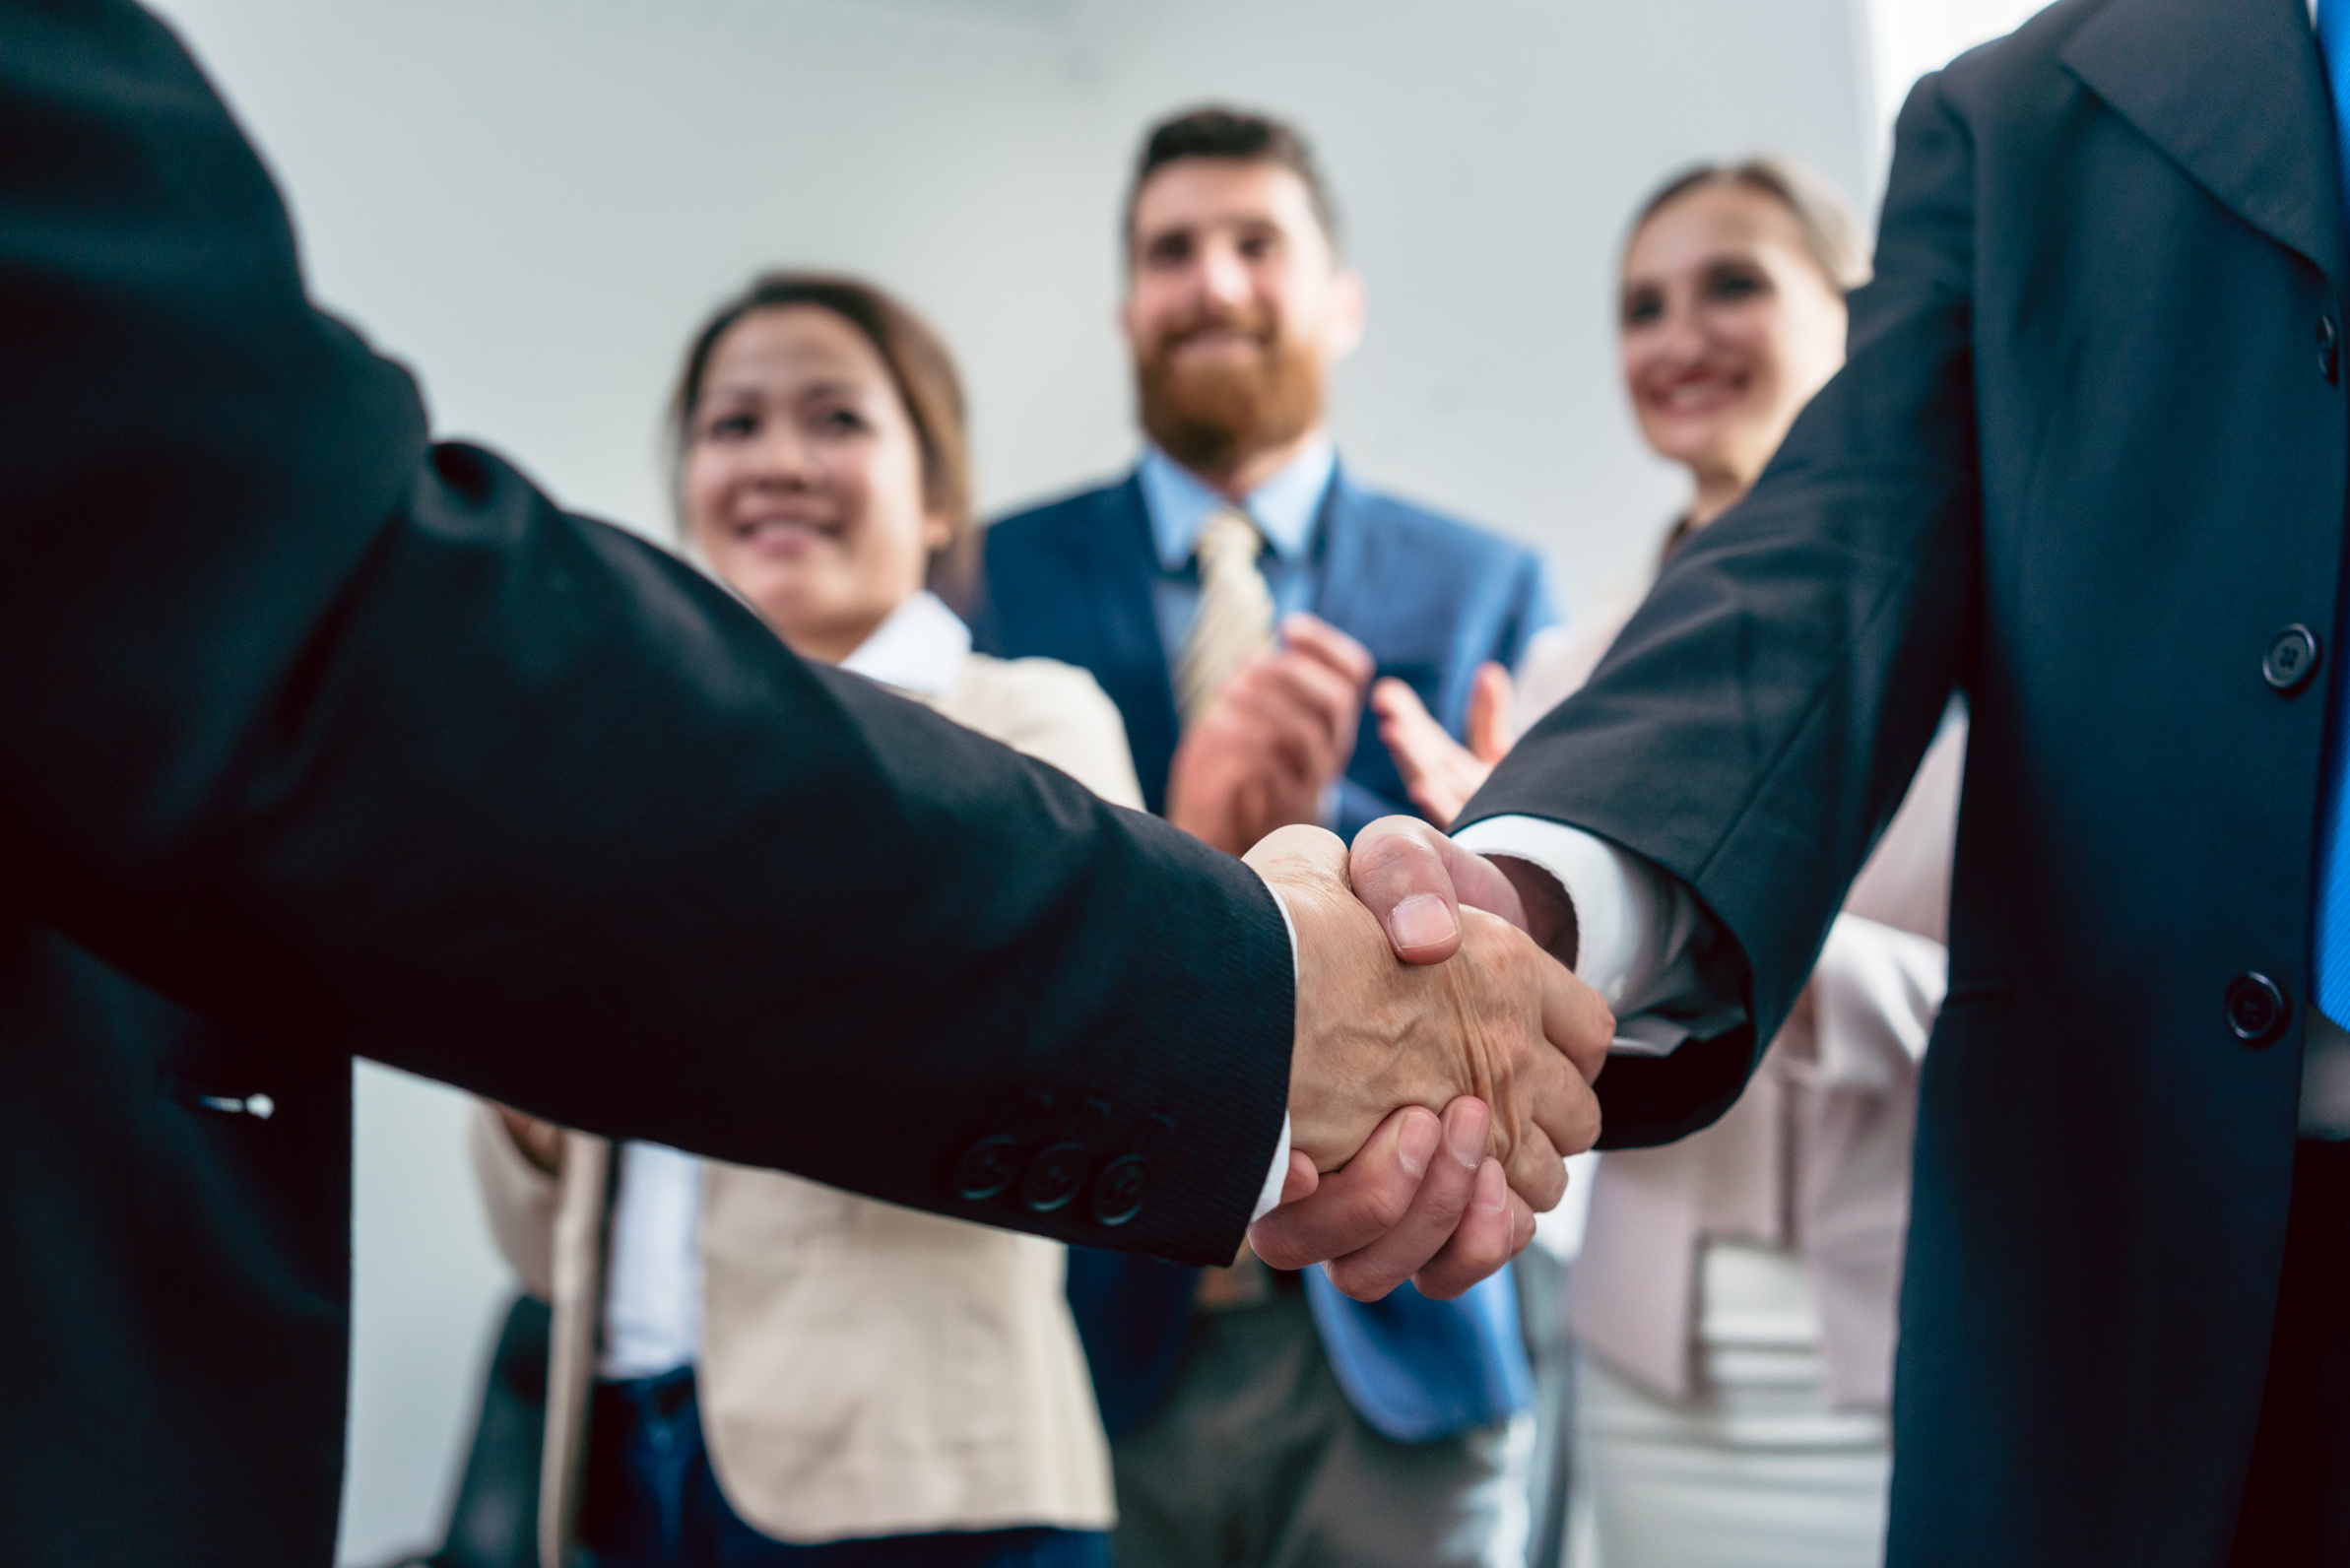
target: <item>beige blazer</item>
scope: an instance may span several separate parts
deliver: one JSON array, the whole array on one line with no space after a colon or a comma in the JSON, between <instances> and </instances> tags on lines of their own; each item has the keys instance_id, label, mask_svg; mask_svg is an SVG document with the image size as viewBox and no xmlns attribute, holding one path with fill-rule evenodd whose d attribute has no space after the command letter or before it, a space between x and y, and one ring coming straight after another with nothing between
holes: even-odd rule
<instances>
[{"instance_id":1,"label":"beige blazer","mask_svg":"<svg viewBox=\"0 0 2350 1568\"><path fill-rule=\"evenodd\" d=\"M790 1541L1036 1525L1099 1531L1115 1522L1109 1460L1080 1344L1063 1295L1066 1250L1057 1243L903 1209L782 1173L704 1162L699 1240L704 1270L698 1399L711 1464L730 1505L760 1532ZM562 1568L573 1548L606 1279L605 1239L618 1162L607 1140L565 1132L556 1178L527 1161L486 1105L473 1126L473 1152L495 1240L528 1286L555 1306L539 1528L543 1568ZM1042 659L1008 662L969 654L953 688L932 704L945 715L1061 768L1111 802L1140 809L1142 803L1117 709L1085 672Z\"/></svg>"},{"instance_id":2,"label":"beige blazer","mask_svg":"<svg viewBox=\"0 0 2350 1568\"><path fill-rule=\"evenodd\" d=\"M1946 987L1946 917L1966 726L1953 721L1930 747L1901 807L1854 884L1798 1004L1736 1104L1715 1125L1665 1147L1606 1153L1595 1176L1584 1247L1570 1277L1568 1321L1583 1345L1661 1395L1685 1400L1694 1392L1699 1251L1708 1239L1761 1242L1801 1251L1820 1310L1825 1392L1836 1405L1878 1408L1889 1405L1901 1263L1907 1224L1919 1065ZM1576 634L1540 640L1529 651L1517 716L1523 728L1583 683L1627 616Z\"/></svg>"}]
</instances>

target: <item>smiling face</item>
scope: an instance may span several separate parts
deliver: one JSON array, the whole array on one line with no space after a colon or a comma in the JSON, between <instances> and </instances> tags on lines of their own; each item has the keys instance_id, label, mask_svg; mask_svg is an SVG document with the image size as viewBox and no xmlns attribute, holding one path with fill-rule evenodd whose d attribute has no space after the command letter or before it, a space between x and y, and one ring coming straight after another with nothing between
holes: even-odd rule
<instances>
[{"instance_id":1,"label":"smiling face","mask_svg":"<svg viewBox=\"0 0 2350 1568\"><path fill-rule=\"evenodd\" d=\"M1184 158L1153 171L1137 194L1132 223L1129 290L1120 317L1134 355L1143 426L1167 453L1212 482L1230 479L1245 490L1257 467L1274 466L1322 422L1326 367L1359 341L1363 292L1356 276L1340 268L1302 179L1274 162L1243 159Z\"/></svg>"},{"instance_id":2,"label":"smiling face","mask_svg":"<svg viewBox=\"0 0 2350 1568\"><path fill-rule=\"evenodd\" d=\"M1794 213L1763 191L1725 181L1703 184L1669 201L1647 219L1626 249L1621 293L1620 343L1623 376L1645 438L1657 452L1690 467L1699 482L1700 510L1709 516L1750 488L1803 406L1842 364L1847 323L1846 303L1812 257Z\"/></svg>"},{"instance_id":3,"label":"smiling face","mask_svg":"<svg viewBox=\"0 0 2350 1568\"><path fill-rule=\"evenodd\" d=\"M926 506L919 436L881 355L866 335L842 316L820 306L798 304L751 310L724 331L708 357L685 437L683 489L686 535L715 571L760 612L797 653L831 664L846 658L897 606L921 589L930 555L949 540L949 524Z\"/></svg>"}]
</instances>

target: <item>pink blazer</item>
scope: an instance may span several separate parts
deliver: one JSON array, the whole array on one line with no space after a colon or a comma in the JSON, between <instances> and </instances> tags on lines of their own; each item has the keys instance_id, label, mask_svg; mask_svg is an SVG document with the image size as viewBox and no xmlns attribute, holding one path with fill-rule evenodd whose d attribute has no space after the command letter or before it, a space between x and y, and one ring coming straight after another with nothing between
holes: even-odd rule
<instances>
[{"instance_id":1,"label":"pink blazer","mask_svg":"<svg viewBox=\"0 0 2350 1568\"><path fill-rule=\"evenodd\" d=\"M1883 1408L1889 1402L1920 1063L1946 987L1946 917L1966 726L1951 722L1929 749L1902 806L1853 886L1802 997L1740 1099L1715 1126L1666 1147L1606 1153L1596 1174L1584 1248L1570 1278L1568 1321L1584 1346L1663 1396L1685 1400L1694 1390L1699 1250L1709 1238L1791 1246L1802 1253L1821 1312L1826 1392L1837 1405ZM1530 653L1520 713L1544 711L1582 682L1615 628L1600 627Z\"/></svg>"}]
</instances>

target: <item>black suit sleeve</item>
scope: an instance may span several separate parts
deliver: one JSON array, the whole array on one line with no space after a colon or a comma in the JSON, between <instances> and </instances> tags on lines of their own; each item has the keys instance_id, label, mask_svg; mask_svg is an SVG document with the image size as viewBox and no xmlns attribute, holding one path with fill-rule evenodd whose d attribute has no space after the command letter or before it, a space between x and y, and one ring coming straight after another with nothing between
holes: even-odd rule
<instances>
[{"instance_id":1,"label":"black suit sleeve","mask_svg":"<svg viewBox=\"0 0 2350 1568\"><path fill-rule=\"evenodd\" d=\"M28 907L127 972L234 1026L402 1065L573 1125L777 1166L905 1205L1200 1263L1228 1261L1267 1167L1283 1111L1292 1021L1290 955L1277 906L1247 871L1145 817L1105 807L1071 780L851 678L803 665L714 585L620 532L565 515L490 454L431 447L410 379L307 303L281 201L216 96L163 26L128 4L0 6L0 872ZM957 1162L993 1135L999 1158Z\"/></svg>"},{"instance_id":2,"label":"black suit sleeve","mask_svg":"<svg viewBox=\"0 0 2350 1568\"><path fill-rule=\"evenodd\" d=\"M1685 546L1586 686L1530 732L1463 815L1463 821L1515 813L1572 822L1634 849L1694 888L1737 950L1701 956L1746 988L1751 1027L1652 1060L1617 1057L1599 1083L1611 1145L1654 1142L1694 1130L1725 1110L1797 996L1849 883L1898 803L1965 667L1980 559L1980 490L1971 355L1972 162L1964 130L1929 77L1905 106L1882 222L1875 282L1853 297L1849 363L1802 415L1750 497Z\"/></svg>"}]
</instances>

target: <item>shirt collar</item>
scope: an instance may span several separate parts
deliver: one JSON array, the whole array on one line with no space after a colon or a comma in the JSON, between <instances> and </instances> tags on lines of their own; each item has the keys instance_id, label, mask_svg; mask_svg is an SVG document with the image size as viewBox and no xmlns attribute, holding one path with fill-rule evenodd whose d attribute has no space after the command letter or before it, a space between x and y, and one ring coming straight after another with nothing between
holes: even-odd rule
<instances>
[{"instance_id":1,"label":"shirt collar","mask_svg":"<svg viewBox=\"0 0 2350 1568\"><path fill-rule=\"evenodd\" d=\"M938 596L923 590L898 605L841 664L840 668L911 695L938 698L951 690L973 646L968 627Z\"/></svg>"},{"instance_id":2,"label":"shirt collar","mask_svg":"<svg viewBox=\"0 0 2350 1568\"><path fill-rule=\"evenodd\" d=\"M1317 436L1299 455L1242 499L1242 509L1257 523L1274 555L1294 560L1304 556L1336 469L1335 445L1325 436ZM1159 563L1169 572L1180 571L1193 555L1199 535L1209 517L1232 503L1152 444L1144 449L1139 476Z\"/></svg>"}]
</instances>

